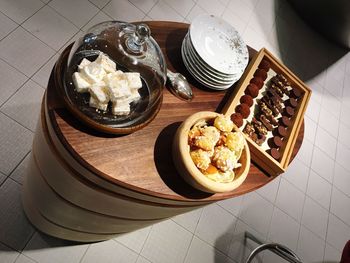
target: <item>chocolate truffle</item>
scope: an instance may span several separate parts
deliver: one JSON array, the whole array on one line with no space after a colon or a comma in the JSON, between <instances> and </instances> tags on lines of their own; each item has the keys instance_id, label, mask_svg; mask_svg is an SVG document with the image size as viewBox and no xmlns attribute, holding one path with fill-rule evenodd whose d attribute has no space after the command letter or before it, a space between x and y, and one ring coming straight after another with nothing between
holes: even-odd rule
<instances>
[{"instance_id":1,"label":"chocolate truffle","mask_svg":"<svg viewBox=\"0 0 350 263\"><path fill-rule=\"evenodd\" d=\"M243 118L241 114L239 113L235 113L231 115L231 119L234 124L239 128L243 125Z\"/></svg>"},{"instance_id":2,"label":"chocolate truffle","mask_svg":"<svg viewBox=\"0 0 350 263\"><path fill-rule=\"evenodd\" d=\"M268 141L269 146L273 148L278 148L282 146L283 144L283 143L282 139L278 136L273 136L275 137L270 138Z\"/></svg>"},{"instance_id":3,"label":"chocolate truffle","mask_svg":"<svg viewBox=\"0 0 350 263\"><path fill-rule=\"evenodd\" d=\"M301 91L299 89L295 88L293 88L290 93L292 97L298 99L301 95Z\"/></svg>"},{"instance_id":4,"label":"chocolate truffle","mask_svg":"<svg viewBox=\"0 0 350 263\"><path fill-rule=\"evenodd\" d=\"M259 68L264 70L267 71L270 69L270 62L265 59L263 59L260 63L258 67Z\"/></svg>"},{"instance_id":5,"label":"chocolate truffle","mask_svg":"<svg viewBox=\"0 0 350 263\"><path fill-rule=\"evenodd\" d=\"M236 109L236 112L241 114L244 119L245 119L249 116L250 112L250 107L246 104L240 104L236 107L235 111Z\"/></svg>"},{"instance_id":6,"label":"chocolate truffle","mask_svg":"<svg viewBox=\"0 0 350 263\"><path fill-rule=\"evenodd\" d=\"M250 81L251 84L255 84L260 90L263 86L264 82L262 78L260 77L253 77Z\"/></svg>"},{"instance_id":7,"label":"chocolate truffle","mask_svg":"<svg viewBox=\"0 0 350 263\"><path fill-rule=\"evenodd\" d=\"M281 155L278 149L276 148L272 148L271 150L270 148L270 152L269 150L271 156L275 159L278 160L280 159Z\"/></svg>"},{"instance_id":8,"label":"chocolate truffle","mask_svg":"<svg viewBox=\"0 0 350 263\"><path fill-rule=\"evenodd\" d=\"M288 127L292 124L291 123L290 119L286 116L282 116L281 120L281 124L286 127Z\"/></svg>"},{"instance_id":9,"label":"chocolate truffle","mask_svg":"<svg viewBox=\"0 0 350 263\"><path fill-rule=\"evenodd\" d=\"M288 105L294 108L296 108L298 104L297 100L294 98L290 98L287 103Z\"/></svg>"},{"instance_id":10,"label":"chocolate truffle","mask_svg":"<svg viewBox=\"0 0 350 263\"><path fill-rule=\"evenodd\" d=\"M257 97L259 93L259 89L257 85L253 84L250 84L246 87L245 92L246 94L252 96L250 97L255 98Z\"/></svg>"},{"instance_id":11,"label":"chocolate truffle","mask_svg":"<svg viewBox=\"0 0 350 263\"><path fill-rule=\"evenodd\" d=\"M240 98L240 102L246 104L250 107L253 105L253 98L249 95L244 95Z\"/></svg>"},{"instance_id":12,"label":"chocolate truffle","mask_svg":"<svg viewBox=\"0 0 350 263\"><path fill-rule=\"evenodd\" d=\"M277 132L279 136L283 138L284 137L287 135L287 129L285 127L281 126L280 125L277 129Z\"/></svg>"},{"instance_id":13,"label":"chocolate truffle","mask_svg":"<svg viewBox=\"0 0 350 263\"><path fill-rule=\"evenodd\" d=\"M265 70L261 69L258 68L255 72L254 75L255 77L259 77L263 79L261 80L266 80L267 76L267 72Z\"/></svg>"},{"instance_id":14,"label":"chocolate truffle","mask_svg":"<svg viewBox=\"0 0 350 263\"><path fill-rule=\"evenodd\" d=\"M295 112L293 108L289 106L288 105L285 109L285 112L286 116L291 117L293 116Z\"/></svg>"}]
</instances>

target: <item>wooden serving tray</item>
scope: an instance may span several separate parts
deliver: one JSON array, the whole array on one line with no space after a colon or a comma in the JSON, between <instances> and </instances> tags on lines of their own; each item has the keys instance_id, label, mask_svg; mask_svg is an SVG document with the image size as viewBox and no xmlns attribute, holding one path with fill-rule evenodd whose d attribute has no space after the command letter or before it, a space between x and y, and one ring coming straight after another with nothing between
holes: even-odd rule
<instances>
[{"instance_id":1,"label":"wooden serving tray","mask_svg":"<svg viewBox=\"0 0 350 263\"><path fill-rule=\"evenodd\" d=\"M229 116L234 113L237 105L240 104L240 99L245 93L246 88L253 76L260 63L263 59L270 62L270 69L268 73L268 78L264 81L264 85L259 91L259 95L254 100L254 104L250 109L251 113L245 121L240 129L243 130L247 122L250 121L257 111L258 105L258 101L265 92L270 78L274 75L278 74L282 74L287 78L291 85L290 86L299 90L302 95L298 100L298 104L293 115L290 119L291 123L287 130L287 134L283 140L283 144L279 149L281 155L279 159L277 160L272 157L268 151L270 148L267 143L267 140L260 146L255 142L246 134L245 134L251 153L252 161L270 175L275 176L284 172L289 164L296 141L303 121L303 117L309 100L311 95L311 90L296 76L267 50L263 47L251 61L241 79L232 94L223 108L222 113ZM272 132L268 132L267 139L272 138L273 136ZM280 115L275 118L278 120L282 117Z\"/></svg>"}]
</instances>

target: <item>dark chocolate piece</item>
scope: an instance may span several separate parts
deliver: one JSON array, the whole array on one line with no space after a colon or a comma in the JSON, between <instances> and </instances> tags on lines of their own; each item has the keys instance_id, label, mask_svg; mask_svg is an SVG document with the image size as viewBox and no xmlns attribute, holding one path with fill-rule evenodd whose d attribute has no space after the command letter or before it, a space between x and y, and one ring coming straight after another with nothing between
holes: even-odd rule
<instances>
[{"instance_id":1,"label":"dark chocolate piece","mask_svg":"<svg viewBox=\"0 0 350 263\"><path fill-rule=\"evenodd\" d=\"M280 137L285 137L287 134L287 129L283 126L279 126L277 130L278 133Z\"/></svg>"},{"instance_id":2,"label":"dark chocolate piece","mask_svg":"<svg viewBox=\"0 0 350 263\"><path fill-rule=\"evenodd\" d=\"M270 108L272 111L274 116L277 116L280 112L279 108L275 106L271 100L270 100L268 96L264 96L262 99L269 109Z\"/></svg>"},{"instance_id":3,"label":"dark chocolate piece","mask_svg":"<svg viewBox=\"0 0 350 263\"><path fill-rule=\"evenodd\" d=\"M275 97L277 99L282 103L283 101L280 95L272 88L268 88L267 91L268 95L272 96L270 97Z\"/></svg>"},{"instance_id":4,"label":"dark chocolate piece","mask_svg":"<svg viewBox=\"0 0 350 263\"><path fill-rule=\"evenodd\" d=\"M267 77L267 72L265 70L261 69L258 68L254 73L254 76L262 78L263 81L265 81Z\"/></svg>"},{"instance_id":5,"label":"dark chocolate piece","mask_svg":"<svg viewBox=\"0 0 350 263\"><path fill-rule=\"evenodd\" d=\"M267 71L270 69L270 62L268 60L264 59L263 59L260 63L258 67L259 68L264 70Z\"/></svg>"},{"instance_id":6,"label":"dark chocolate piece","mask_svg":"<svg viewBox=\"0 0 350 263\"><path fill-rule=\"evenodd\" d=\"M239 128L243 125L243 118L241 114L239 113L235 113L231 115L231 119L234 124Z\"/></svg>"},{"instance_id":7,"label":"dark chocolate piece","mask_svg":"<svg viewBox=\"0 0 350 263\"><path fill-rule=\"evenodd\" d=\"M257 131L258 135L263 136L261 135L266 135L268 133L267 129L263 124L263 123L259 121L254 117L252 118L252 122L256 131Z\"/></svg>"},{"instance_id":8,"label":"dark chocolate piece","mask_svg":"<svg viewBox=\"0 0 350 263\"><path fill-rule=\"evenodd\" d=\"M289 106L288 105L285 109L285 113L288 117L292 117L293 116L295 112L293 108Z\"/></svg>"},{"instance_id":9,"label":"dark chocolate piece","mask_svg":"<svg viewBox=\"0 0 350 263\"><path fill-rule=\"evenodd\" d=\"M246 104L250 107L252 106L254 102L252 97L249 95L243 95L240 99L240 103L242 103Z\"/></svg>"},{"instance_id":10,"label":"dark chocolate piece","mask_svg":"<svg viewBox=\"0 0 350 263\"><path fill-rule=\"evenodd\" d=\"M273 130L273 126L268 119L264 114L261 114L259 120L260 118L260 120L269 131L272 131Z\"/></svg>"},{"instance_id":11,"label":"dark chocolate piece","mask_svg":"<svg viewBox=\"0 0 350 263\"><path fill-rule=\"evenodd\" d=\"M283 143L282 139L278 136L275 136L271 138L268 141L268 145L272 148L280 148L283 144Z\"/></svg>"},{"instance_id":12,"label":"dark chocolate piece","mask_svg":"<svg viewBox=\"0 0 350 263\"><path fill-rule=\"evenodd\" d=\"M296 108L298 104L297 100L294 98L290 98L287 103L288 105L294 108Z\"/></svg>"},{"instance_id":13,"label":"dark chocolate piece","mask_svg":"<svg viewBox=\"0 0 350 263\"><path fill-rule=\"evenodd\" d=\"M250 112L250 107L246 104L238 104L240 105L236 106L235 110L236 112L241 114L244 119L245 119L249 116Z\"/></svg>"},{"instance_id":14,"label":"dark chocolate piece","mask_svg":"<svg viewBox=\"0 0 350 263\"><path fill-rule=\"evenodd\" d=\"M259 77L253 77L250 81L250 83L254 84L259 88L257 89L261 89L264 83L263 79Z\"/></svg>"},{"instance_id":15,"label":"dark chocolate piece","mask_svg":"<svg viewBox=\"0 0 350 263\"><path fill-rule=\"evenodd\" d=\"M270 154L274 159L279 160L281 156L281 155L278 149L276 148L271 148L269 152L270 152Z\"/></svg>"},{"instance_id":16,"label":"dark chocolate piece","mask_svg":"<svg viewBox=\"0 0 350 263\"><path fill-rule=\"evenodd\" d=\"M296 88L292 88L290 95L294 98L298 99L301 95L301 91L300 90Z\"/></svg>"},{"instance_id":17,"label":"dark chocolate piece","mask_svg":"<svg viewBox=\"0 0 350 263\"><path fill-rule=\"evenodd\" d=\"M291 123L290 119L286 116L282 116L281 121L282 125L286 127L288 127L292 124Z\"/></svg>"},{"instance_id":18,"label":"dark chocolate piece","mask_svg":"<svg viewBox=\"0 0 350 263\"><path fill-rule=\"evenodd\" d=\"M256 98L257 97L259 93L259 89L257 85L252 83L248 84L248 85L245 90L245 94L249 95L253 98Z\"/></svg>"}]
</instances>

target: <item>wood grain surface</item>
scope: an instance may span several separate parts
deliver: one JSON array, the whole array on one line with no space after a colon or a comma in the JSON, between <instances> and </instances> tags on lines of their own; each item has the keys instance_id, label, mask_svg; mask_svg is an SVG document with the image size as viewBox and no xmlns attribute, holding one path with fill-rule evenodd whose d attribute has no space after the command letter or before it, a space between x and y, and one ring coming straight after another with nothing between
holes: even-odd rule
<instances>
[{"instance_id":1,"label":"wood grain surface","mask_svg":"<svg viewBox=\"0 0 350 263\"><path fill-rule=\"evenodd\" d=\"M99 177L125 188L148 195L173 200L187 200L192 202L213 201L220 200L243 194L263 186L274 178L265 174L256 166L252 163L247 178L243 184L232 192L216 194L208 194L195 189L186 183L177 172L173 163L171 147L174 135L181 122L193 113L204 110L220 112L234 87L226 91L212 91L202 86L191 77L183 65L180 52L181 45L188 28L188 24L172 22L147 22L151 29L152 35L161 47L169 69L184 74L193 88L194 98L191 102L182 101L175 97L165 88L163 96L163 103L157 116L148 126L132 134L121 136L108 135L92 130L73 117L65 107L57 94L53 79L59 77L52 74L47 89L47 99L48 117L60 141L75 160ZM293 159L300 147L303 139L304 125L302 125L293 152ZM69 48L63 52L61 56L68 56ZM250 57L255 54L255 50L249 49Z\"/></svg>"}]
</instances>

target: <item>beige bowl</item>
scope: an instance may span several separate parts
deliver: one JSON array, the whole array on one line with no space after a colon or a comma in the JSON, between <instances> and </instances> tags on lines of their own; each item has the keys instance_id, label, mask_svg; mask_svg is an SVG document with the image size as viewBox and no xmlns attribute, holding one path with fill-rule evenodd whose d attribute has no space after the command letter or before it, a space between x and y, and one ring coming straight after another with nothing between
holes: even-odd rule
<instances>
[{"instance_id":1,"label":"beige bowl","mask_svg":"<svg viewBox=\"0 0 350 263\"><path fill-rule=\"evenodd\" d=\"M201 120L210 120L215 118L221 114L207 111L202 111L192 115L185 120L178 129L174 138L172 151L173 153L173 161L178 171L185 181L197 189L207 192L213 193L228 192L233 190L241 185L247 176L250 168L250 153L248 145L246 141L245 142L244 148L240 159L241 167L235 170L235 177L233 181L228 183L224 183L216 182L206 177L195 165L190 155L190 147L188 144L188 133L194 124ZM234 130L238 132L241 132L235 125Z\"/></svg>"}]
</instances>

